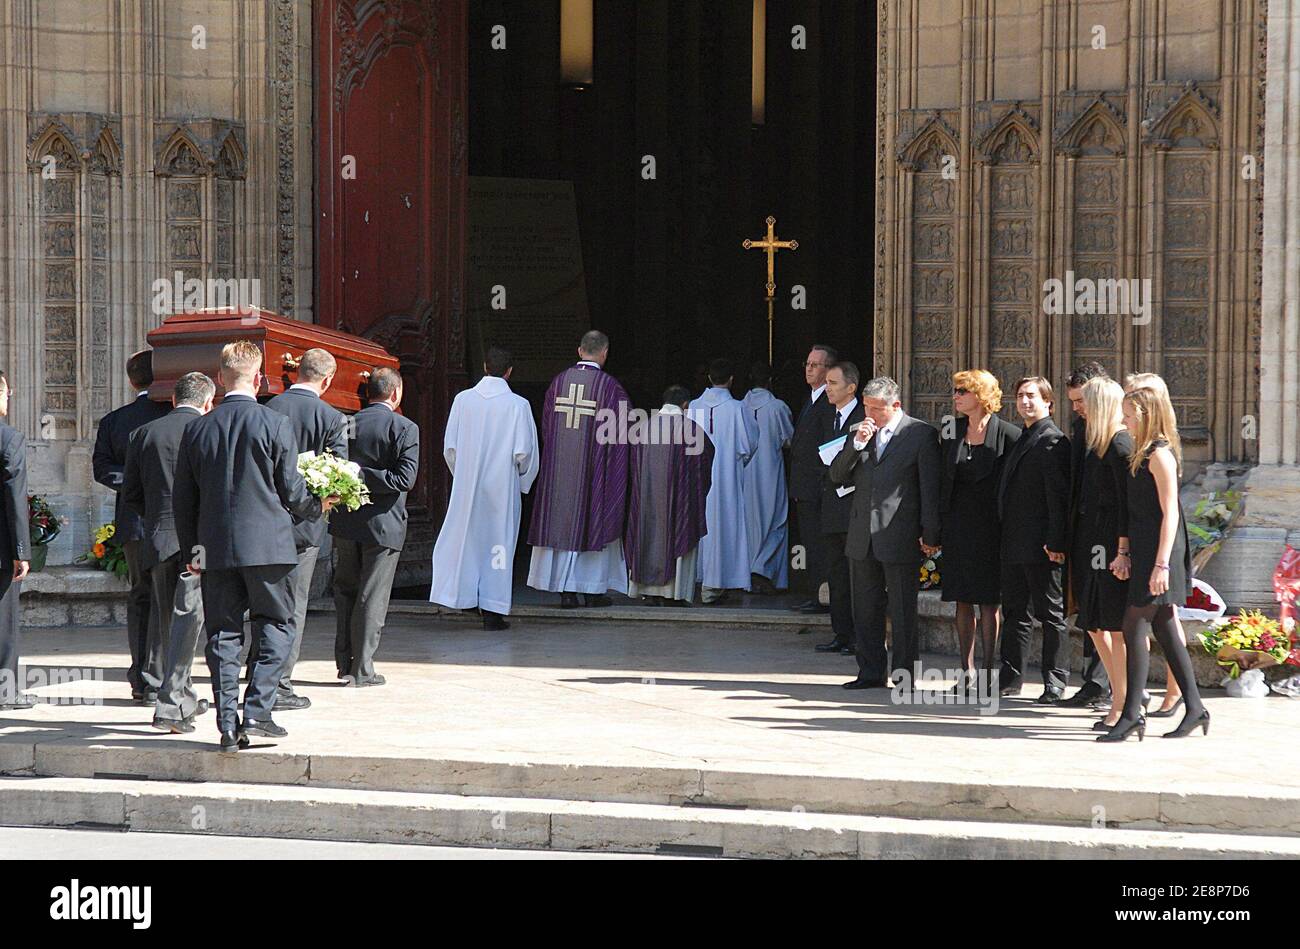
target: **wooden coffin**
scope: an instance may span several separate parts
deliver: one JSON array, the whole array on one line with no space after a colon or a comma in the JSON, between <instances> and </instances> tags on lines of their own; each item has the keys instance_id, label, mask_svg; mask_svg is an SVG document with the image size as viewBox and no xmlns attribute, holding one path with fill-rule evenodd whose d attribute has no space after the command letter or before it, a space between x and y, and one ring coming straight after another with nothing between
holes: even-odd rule
<instances>
[{"instance_id":1,"label":"wooden coffin","mask_svg":"<svg viewBox=\"0 0 1300 949\"><path fill-rule=\"evenodd\" d=\"M220 352L224 345L242 339L253 341L263 352L263 386L259 395L266 398L281 393L297 382L297 360L307 349L322 348L333 354L339 367L331 388L324 393L324 401L347 413L355 412L366 404L365 385L371 371L380 367L399 368L399 361L380 346L353 335L253 308L246 310L223 309L174 314L165 318L161 326L149 332L146 339L152 348L154 381L148 393L153 401L170 402L176 381L190 371L203 371L218 384L218 400L224 394L219 380Z\"/></svg>"}]
</instances>

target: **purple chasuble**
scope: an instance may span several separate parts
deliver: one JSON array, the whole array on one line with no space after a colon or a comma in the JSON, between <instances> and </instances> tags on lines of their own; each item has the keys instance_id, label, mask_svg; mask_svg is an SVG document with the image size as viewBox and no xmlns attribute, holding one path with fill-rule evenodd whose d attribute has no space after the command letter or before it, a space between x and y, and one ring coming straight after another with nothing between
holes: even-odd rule
<instances>
[{"instance_id":1,"label":"purple chasuble","mask_svg":"<svg viewBox=\"0 0 1300 949\"><path fill-rule=\"evenodd\" d=\"M623 535L628 477L628 445L616 437L601 445L596 436L605 414L612 413L614 434L618 433L618 420L631 409L629 398L616 379L595 366L578 364L559 374L550 385L543 403L541 422L542 456L528 541L533 546L568 551L599 551Z\"/></svg>"},{"instance_id":2,"label":"purple chasuble","mask_svg":"<svg viewBox=\"0 0 1300 949\"><path fill-rule=\"evenodd\" d=\"M646 429L651 433L632 446L631 486L624 552L632 581L643 586L658 586L670 582L675 575L677 559L689 553L706 533L705 505L711 481L714 446L695 423L684 415L654 413ZM702 448L699 454L687 454L688 443ZM685 431L694 432L689 440L682 436Z\"/></svg>"}]
</instances>

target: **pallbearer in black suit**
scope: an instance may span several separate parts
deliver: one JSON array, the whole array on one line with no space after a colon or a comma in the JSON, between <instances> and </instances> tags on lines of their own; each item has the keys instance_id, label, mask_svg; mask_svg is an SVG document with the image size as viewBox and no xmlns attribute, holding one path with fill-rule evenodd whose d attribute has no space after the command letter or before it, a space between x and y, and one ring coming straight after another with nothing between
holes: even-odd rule
<instances>
[{"instance_id":1,"label":"pallbearer in black suit","mask_svg":"<svg viewBox=\"0 0 1300 949\"><path fill-rule=\"evenodd\" d=\"M942 568L942 601L956 603L956 624L963 677L954 687L955 695L978 689L974 671L977 612L984 667L991 680L996 667L996 649L1000 626L1001 579L997 543L1001 528L997 508L997 491L1004 461L1020 436L1020 429L996 415L1002 405L1002 392L995 377L983 369L960 371L953 376L953 404L957 416L949 431L947 421L941 441L943 476L940 506L944 541Z\"/></svg>"},{"instance_id":2,"label":"pallbearer in black suit","mask_svg":"<svg viewBox=\"0 0 1300 949\"><path fill-rule=\"evenodd\" d=\"M809 395L797 409L794 432L790 442L790 497L794 502L800 544L804 552L805 575L811 587L811 598L792 608L805 613L827 612L818 602L820 586L826 579L826 558L822 540L820 507L826 468L819 456L818 449L832 413L830 404L825 394L827 370L839 359L836 351L828 346L819 344L812 347L805 362L805 380L809 387Z\"/></svg>"},{"instance_id":3,"label":"pallbearer in black suit","mask_svg":"<svg viewBox=\"0 0 1300 949\"><path fill-rule=\"evenodd\" d=\"M92 457L94 479L117 493L115 508L115 536L122 544L128 569L127 627L130 658L128 681L134 698L142 704L151 706L155 703L162 672L161 619L151 615L152 594L148 571L144 565L143 527L139 515L126 507L121 494L126 456L130 436L134 430L167 414L168 406L149 400L148 389L153 382L152 351L147 350L131 355L126 365L128 379L137 396L131 402L107 414L100 420Z\"/></svg>"},{"instance_id":4,"label":"pallbearer in black suit","mask_svg":"<svg viewBox=\"0 0 1300 949\"><path fill-rule=\"evenodd\" d=\"M1068 681L1069 641L1064 619L1062 572L1065 559L1069 494L1069 441L1051 420L1052 386L1043 377L1027 377L1016 382L1016 408L1025 429L1005 460L999 483L998 508L1001 524L1001 587L1004 622L1001 653L1000 694L1017 695L1022 687L1032 629L1030 609L1043 629L1042 669L1045 689L1036 701L1042 704L1059 704Z\"/></svg>"},{"instance_id":5,"label":"pallbearer in black suit","mask_svg":"<svg viewBox=\"0 0 1300 949\"><path fill-rule=\"evenodd\" d=\"M142 518L144 536L142 561L149 574L152 596L151 610L161 630L162 676L154 712L153 727L175 733L194 732L193 720L210 706L193 691L191 671L196 646L204 623L200 577L188 569L177 534L173 504L173 493L177 459L186 429L212 410L216 384L203 373L193 372L182 376L175 385L172 412L133 431L126 458L121 496L128 507Z\"/></svg>"},{"instance_id":6,"label":"pallbearer in black suit","mask_svg":"<svg viewBox=\"0 0 1300 949\"><path fill-rule=\"evenodd\" d=\"M407 529L406 494L415 486L419 465L419 428L415 423L396 413L402 398L401 374L389 368L376 369L368 381L369 405L354 416L348 448L350 460L359 465L372 502L352 512L341 510L332 516L329 527L337 552L334 583L337 625L335 655L339 677L354 686L383 686L385 678L375 672L373 662L386 619L391 590Z\"/></svg>"},{"instance_id":7,"label":"pallbearer in black suit","mask_svg":"<svg viewBox=\"0 0 1300 949\"><path fill-rule=\"evenodd\" d=\"M1188 596L1192 575L1187 531L1178 496L1181 451L1175 416L1166 388L1136 388L1125 395L1123 403L1124 423L1134 442L1127 492L1132 564L1123 627L1127 656L1127 699L1121 719L1097 741L1122 741L1135 731L1143 738L1146 724L1142 696L1149 668L1148 632L1154 632L1184 696L1186 711L1180 726L1162 737L1184 737L1199 728L1208 734L1210 716L1201 699L1186 646L1175 620L1177 608Z\"/></svg>"},{"instance_id":8,"label":"pallbearer in black suit","mask_svg":"<svg viewBox=\"0 0 1300 949\"><path fill-rule=\"evenodd\" d=\"M1066 393L1074 415L1070 433L1071 484L1070 523L1071 550L1074 549L1088 451L1083 387L1093 378L1109 378L1103 366L1098 361L1088 361L1076 367L1067 379ZM1109 667L1102 662L1093 639L1084 628L1082 681L1080 689L1061 703L1062 707L1107 707L1111 686ZM1077 588L1082 578L1075 567L1084 568L1071 556L1066 561L1067 591L1067 616L1071 615L1071 599L1075 600L1076 627L1080 628L1077 617ZM1112 641L1122 643L1122 637L1116 634Z\"/></svg>"},{"instance_id":9,"label":"pallbearer in black suit","mask_svg":"<svg viewBox=\"0 0 1300 949\"><path fill-rule=\"evenodd\" d=\"M286 416L290 421L299 453L313 452L319 455L328 452L343 460L347 458L347 419L343 414L323 401L321 395L330 388L337 369L336 359L326 350L317 348L306 351L299 361L298 382L266 403L268 407ZM289 578L294 599L293 638L288 658L281 673L274 710L279 711L307 708L311 703L307 697L296 694L292 682L292 674L300 653L312 579L327 527L325 518L295 522L294 538L299 563ZM257 658L258 644L254 642L249 657L250 668Z\"/></svg>"},{"instance_id":10,"label":"pallbearer in black suit","mask_svg":"<svg viewBox=\"0 0 1300 949\"><path fill-rule=\"evenodd\" d=\"M30 530L28 516L25 439L21 433L0 421L0 710L31 708L35 701L21 689L23 684L19 679L20 637L20 590L30 568ZM0 418L8 417L10 389L6 375L0 371Z\"/></svg>"},{"instance_id":11,"label":"pallbearer in black suit","mask_svg":"<svg viewBox=\"0 0 1300 949\"><path fill-rule=\"evenodd\" d=\"M850 569L859 676L843 686L847 689L876 688L918 677L920 662L917 635L917 603L920 561L939 548L941 535L939 504L941 473L938 433L926 422L908 416L901 408L898 383L888 377L877 377L864 386L863 403L866 417L832 463L828 479L834 484L854 487L846 548ZM887 609L892 633L892 650L885 650L885 622Z\"/></svg>"},{"instance_id":12,"label":"pallbearer in black suit","mask_svg":"<svg viewBox=\"0 0 1300 949\"><path fill-rule=\"evenodd\" d=\"M293 539L293 518L312 519L327 511L338 498L317 499L309 493L297 466L296 442L288 419L257 402L255 395L262 385L262 352L249 341L226 344L221 354L221 382L227 393L218 407L189 426L182 437L173 492L178 541L192 571L201 573L208 657L223 752L247 746L250 735L281 737L288 733L271 719L280 673L290 649L293 602L288 579L298 561ZM250 613L253 635L261 646L244 698L242 726L239 717L238 688L245 610Z\"/></svg>"},{"instance_id":13,"label":"pallbearer in black suit","mask_svg":"<svg viewBox=\"0 0 1300 949\"><path fill-rule=\"evenodd\" d=\"M820 505L822 537L821 545L826 557L833 639L828 643L819 644L814 648L819 652L837 652L848 655L856 652L856 636L853 623L850 565L845 549L853 497L852 492L841 495L837 486L824 476L822 480L822 499ZM864 409L857 397L860 375L856 364L843 360L826 371L826 396L832 409L820 441L824 444L840 437L852 440L853 428L864 419Z\"/></svg>"},{"instance_id":14,"label":"pallbearer in black suit","mask_svg":"<svg viewBox=\"0 0 1300 949\"><path fill-rule=\"evenodd\" d=\"M1077 626L1086 632L1105 668L1107 679L1113 686L1113 700L1107 716L1093 727L1112 727L1119 718L1126 699L1126 653L1121 629L1126 605L1131 553L1127 509L1128 470L1133 444L1123 424L1122 404L1124 393L1119 384L1102 375L1088 380L1082 388L1086 443L1079 488L1075 493L1069 568L1077 609Z\"/></svg>"}]
</instances>

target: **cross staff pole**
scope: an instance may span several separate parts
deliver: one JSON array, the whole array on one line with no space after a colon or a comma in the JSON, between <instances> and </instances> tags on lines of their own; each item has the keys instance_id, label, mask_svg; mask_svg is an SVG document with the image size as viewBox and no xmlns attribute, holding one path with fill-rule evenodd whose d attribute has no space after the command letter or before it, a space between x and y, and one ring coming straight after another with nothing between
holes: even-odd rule
<instances>
[{"instance_id":1,"label":"cross staff pole","mask_svg":"<svg viewBox=\"0 0 1300 949\"><path fill-rule=\"evenodd\" d=\"M768 334L768 364L772 366L773 354L773 333L774 317L773 313L775 289L775 254L780 249L794 250L798 248L797 240L783 241L776 238L775 231L776 218L769 215L766 219L767 228L765 237L758 240L744 239L741 245L745 249L760 249L767 254L767 278L765 286L765 296L767 304Z\"/></svg>"}]
</instances>

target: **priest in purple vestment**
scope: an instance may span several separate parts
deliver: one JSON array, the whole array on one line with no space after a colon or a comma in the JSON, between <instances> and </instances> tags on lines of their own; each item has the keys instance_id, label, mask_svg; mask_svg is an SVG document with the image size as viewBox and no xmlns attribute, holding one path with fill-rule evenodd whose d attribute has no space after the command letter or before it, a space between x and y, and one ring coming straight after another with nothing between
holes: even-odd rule
<instances>
[{"instance_id":1,"label":"priest in purple vestment","mask_svg":"<svg viewBox=\"0 0 1300 949\"><path fill-rule=\"evenodd\" d=\"M706 534L705 506L711 480L714 449L703 429L683 413L691 399L687 388L674 384L664 394L664 405L643 424L637 436L632 439L628 520L624 543L630 575L629 595L653 605L668 605L675 599L690 605L694 598L699 540Z\"/></svg>"},{"instance_id":2,"label":"priest in purple vestment","mask_svg":"<svg viewBox=\"0 0 1300 949\"><path fill-rule=\"evenodd\" d=\"M622 547L628 487L628 451L627 425L631 404L623 387L603 369L610 343L606 334L592 329L581 338L577 364L556 376L545 395L541 421L542 456L528 541L533 547L527 584L535 589L561 593L561 607L578 607L577 593L584 594L587 606L610 606L607 591L627 592L627 571Z\"/></svg>"}]
</instances>

